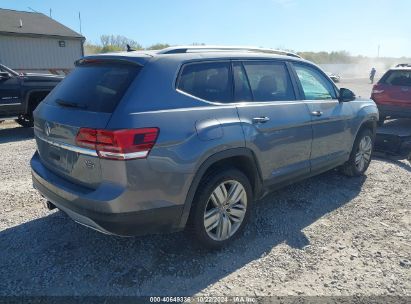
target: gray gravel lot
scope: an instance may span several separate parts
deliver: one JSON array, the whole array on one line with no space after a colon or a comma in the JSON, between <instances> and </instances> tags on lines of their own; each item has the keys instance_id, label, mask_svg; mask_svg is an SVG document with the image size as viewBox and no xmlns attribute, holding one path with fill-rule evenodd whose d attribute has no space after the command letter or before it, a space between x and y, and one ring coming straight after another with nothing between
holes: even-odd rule
<instances>
[{"instance_id":1,"label":"gray gravel lot","mask_svg":"<svg viewBox=\"0 0 411 304\"><path fill-rule=\"evenodd\" d=\"M184 233L128 238L106 236L76 224L59 211L46 211L42 204L44 200L31 186L29 160L36 149L31 130L21 128L13 123L2 123L0 127L0 295L239 295L411 295L411 167L407 161L390 161L374 159L365 177L348 179L334 170L275 192L256 204L253 219L243 236L226 249L214 252L208 252L193 247Z\"/></svg>"}]
</instances>

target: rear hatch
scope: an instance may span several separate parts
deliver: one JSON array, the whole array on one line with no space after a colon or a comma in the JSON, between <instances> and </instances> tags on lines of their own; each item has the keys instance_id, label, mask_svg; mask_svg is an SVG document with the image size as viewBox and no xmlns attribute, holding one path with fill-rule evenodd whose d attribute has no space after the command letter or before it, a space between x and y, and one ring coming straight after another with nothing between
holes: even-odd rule
<instances>
[{"instance_id":1,"label":"rear hatch","mask_svg":"<svg viewBox=\"0 0 411 304\"><path fill-rule=\"evenodd\" d=\"M81 128L94 129L105 129L114 111L132 82L141 70L142 66L134 62L109 59L84 59L76 63L76 68L49 94L45 100L37 109L34 114L35 124L35 132L38 150L41 161L49 170L71 181L89 188L96 188L102 180L101 161L94 148L80 147L76 142L76 138Z\"/></svg>"},{"instance_id":2,"label":"rear hatch","mask_svg":"<svg viewBox=\"0 0 411 304\"><path fill-rule=\"evenodd\" d=\"M377 104L391 106L407 107L411 107L411 69L406 69L404 70L392 70L387 72L381 79L378 84L374 86L372 93L372 98Z\"/></svg>"}]
</instances>

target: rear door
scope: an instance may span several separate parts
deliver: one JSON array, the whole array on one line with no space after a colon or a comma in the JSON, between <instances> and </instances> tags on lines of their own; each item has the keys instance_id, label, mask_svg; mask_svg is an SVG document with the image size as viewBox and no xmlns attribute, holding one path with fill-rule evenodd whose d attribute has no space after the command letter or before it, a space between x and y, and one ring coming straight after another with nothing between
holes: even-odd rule
<instances>
[{"instance_id":1,"label":"rear door","mask_svg":"<svg viewBox=\"0 0 411 304\"><path fill-rule=\"evenodd\" d=\"M302 96L309 109L312 121L313 139L311 155L311 163L312 171L320 171L334 167L339 164L346 161L350 152L352 144L351 125L351 121L353 117L353 111L350 102L340 102L337 98L337 93L334 85L325 75L322 71L312 65L301 63L292 63Z\"/></svg>"},{"instance_id":2,"label":"rear door","mask_svg":"<svg viewBox=\"0 0 411 304\"><path fill-rule=\"evenodd\" d=\"M76 136L80 128L104 129L108 123L114 111L128 88L142 67L133 63L110 61L94 61L84 62L78 66L47 96L34 113L35 132L39 155L42 163L52 171L70 180L91 188L96 188L101 181L101 172L100 161L95 150L76 147Z\"/></svg>"},{"instance_id":3,"label":"rear door","mask_svg":"<svg viewBox=\"0 0 411 304\"><path fill-rule=\"evenodd\" d=\"M273 183L280 183L293 178L309 174L310 170L309 158L310 158L312 135L310 114L304 102L296 100L296 93L286 63L282 61L233 61L234 87L235 99L238 104L237 108L244 132L247 146L253 150L259 160L264 180L267 184Z\"/></svg>"}]
</instances>

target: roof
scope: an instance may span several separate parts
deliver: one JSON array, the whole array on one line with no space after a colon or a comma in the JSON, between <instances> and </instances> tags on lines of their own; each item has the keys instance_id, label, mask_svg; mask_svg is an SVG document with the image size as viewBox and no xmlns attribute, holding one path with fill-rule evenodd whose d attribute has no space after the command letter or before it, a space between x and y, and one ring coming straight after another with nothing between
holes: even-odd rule
<instances>
[{"instance_id":1,"label":"roof","mask_svg":"<svg viewBox=\"0 0 411 304\"><path fill-rule=\"evenodd\" d=\"M164 52L168 48L161 50L143 50L127 52L126 51L100 54L92 54L85 57L88 58L100 58L104 57L113 59L118 58L129 60L134 60L144 65L146 61L163 59L180 62L182 61L197 60L211 60L242 59L258 59L262 60L267 59L286 59L294 61L301 61L308 62L302 58L278 53L271 53L264 51L263 52L257 48L249 48L251 49L241 48L236 51L235 47L227 47L227 50L218 50L205 46L204 49L200 49L200 48L193 52ZM182 47L173 47L178 49Z\"/></svg>"},{"instance_id":2,"label":"roof","mask_svg":"<svg viewBox=\"0 0 411 304\"><path fill-rule=\"evenodd\" d=\"M70 38L76 38L83 39L85 37L51 18L41 13L20 11L5 9L0 9L0 33L24 35L33 35L52 36Z\"/></svg>"},{"instance_id":3,"label":"roof","mask_svg":"<svg viewBox=\"0 0 411 304\"><path fill-rule=\"evenodd\" d=\"M234 52L243 51L252 52L273 54L290 56L292 57L301 58L301 56L289 51L274 49L245 46L221 46L205 45L197 46L199 45L193 46L188 45L186 46L172 46L158 51L158 54L174 54L178 53L201 52L211 52L215 51L220 52Z\"/></svg>"},{"instance_id":4,"label":"roof","mask_svg":"<svg viewBox=\"0 0 411 304\"><path fill-rule=\"evenodd\" d=\"M255 52L237 51L238 52L231 51L215 52L217 51L209 52L178 53L164 54L153 51L134 51L130 52L118 52L112 53L94 54L83 57L89 59L97 59L102 58L118 60L126 60L136 62L139 64L144 65L148 62L163 62L164 60L168 62L173 62L177 64L184 62L202 60L229 60L233 59L242 60L260 60L283 59L291 61L307 62L306 60L294 57L282 55Z\"/></svg>"},{"instance_id":5,"label":"roof","mask_svg":"<svg viewBox=\"0 0 411 304\"><path fill-rule=\"evenodd\" d=\"M389 70L396 71L409 71L411 70L411 66L407 67L403 66L401 67L394 67L389 69Z\"/></svg>"}]
</instances>

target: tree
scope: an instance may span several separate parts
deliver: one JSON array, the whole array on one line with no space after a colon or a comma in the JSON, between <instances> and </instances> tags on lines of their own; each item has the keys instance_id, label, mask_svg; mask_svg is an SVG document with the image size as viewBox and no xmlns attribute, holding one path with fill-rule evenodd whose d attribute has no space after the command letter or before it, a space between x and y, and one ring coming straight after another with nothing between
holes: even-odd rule
<instances>
[{"instance_id":1,"label":"tree","mask_svg":"<svg viewBox=\"0 0 411 304\"><path fill-rule=\"evenodd\" d=\"M100 45L92 44L92 43L87 41L87 42L84 43L84 51L85 55L96 54L101 53L102 47Z\"/></svg>"},{"instance_id":2,"label":"tree","mask_svg":"<svg viewBox=\"0 0 411 304\"><path fill-rule=\"evenodd\" d=\"M165 48L170 47L170 45L166 43L157 43L155 44L154 44L146 48L148 50L160 50Z\"/></svg>"},{"instance_id":3,"label":"tree","mask_svg":"<svg viewBox=\"0 0 411 304\"><path fill-rule=\"evenodd\" d=\"M133 40L121 35L102 35L100 38L101 44L102 46L101 53L104 53L116 51L124 51L127 49L127 45L130 45L131 48L135 50L142 50L143 48L139 43Z\"/></svg>"}]
</instances>

